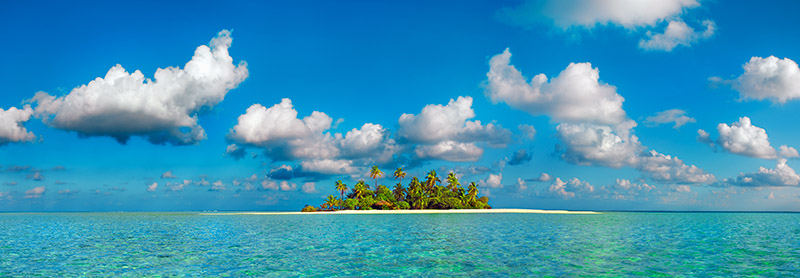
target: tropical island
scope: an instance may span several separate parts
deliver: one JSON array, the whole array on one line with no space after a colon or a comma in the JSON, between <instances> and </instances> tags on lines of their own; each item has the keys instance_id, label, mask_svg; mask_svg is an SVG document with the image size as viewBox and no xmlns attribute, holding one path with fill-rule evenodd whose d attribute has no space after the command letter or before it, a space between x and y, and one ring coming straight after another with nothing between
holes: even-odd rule
<instances>
[{"instance_id":1,"label":"tropical island","mask_svg":"<svg viewBox=\"0 0 800 278\"><path fill-rule=\"evenodd\" d=\"M386 185L378 184L378 180L385 174L376 166L372 166L369 176L375 181L374 191L364 180L360 180L351 188L340 180L335 182L335 188L340 193L339 197L332 195L327 196L326 201L318 207L307 205L300 211L307 212L347 210L412 210L435 209L439 210L460 209L492 209L488 204L489 198L485 196L479 197L478 184L471 181L465 190L462 186L455 173L451 171L444 180L448 185L443 185L435 170L428 172L424 180L412 176L407 188L402 184L406 174L402 168L397 168L392 176L398 181L391 190Z\"/></svg>"}]
</instances>

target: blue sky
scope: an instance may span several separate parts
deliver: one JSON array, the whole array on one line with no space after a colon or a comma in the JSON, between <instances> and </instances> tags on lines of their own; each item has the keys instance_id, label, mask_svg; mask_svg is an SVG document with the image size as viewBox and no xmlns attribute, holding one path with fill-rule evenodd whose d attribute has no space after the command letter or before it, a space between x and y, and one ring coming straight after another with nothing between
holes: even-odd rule
<instances>
[{"instance_id":1,"label":"blue sky","mask_svg":"<svg viewBox=\"0 0 800 278\"><path fill-rule=\"evenodd\" d=\"M108 2L82 3L40 2L2 3L0 21L7 31L0 52L6 53L0 76L0 211L230 210L297 210L305 204L320 204L324 195L334 194L333 181L341 179L350 185L365 177L367 166L378 165L388 174L401 165L413 176L435 169L442 175L454 170L465 181L478 181L494 207L565 209L692 210L800 210L800 177L795 172L799 131L793 121L800 116L800 56L796 16L800 8L794 1L569 1L407 2L309 1L285 3L143 3L132 6ZM396 183L387 176L380 183Z\"/></svg>"}]
</instances>

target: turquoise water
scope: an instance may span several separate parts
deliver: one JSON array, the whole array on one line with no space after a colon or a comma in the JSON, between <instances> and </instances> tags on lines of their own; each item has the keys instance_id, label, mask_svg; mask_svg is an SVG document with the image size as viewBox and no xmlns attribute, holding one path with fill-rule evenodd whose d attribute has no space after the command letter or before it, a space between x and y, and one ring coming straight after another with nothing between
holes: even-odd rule
<instances>
[{"instance_id":1,"label":"turquoise water","mask_svg":"<svg viewBox=\"0 0 800 278\"><path fill-rule=\"evenodd\" d=\"M784 213L608 213L593 215L489 214L367 215L202 215L194 213L63 213L41 214L0 213L0 277L33 276L56 277L87 276L141 277L146 276L248 276L265 277L308 276L471 276L476 277L539 276L800 276L800 214Z\"/></svg>"}]
</instances>

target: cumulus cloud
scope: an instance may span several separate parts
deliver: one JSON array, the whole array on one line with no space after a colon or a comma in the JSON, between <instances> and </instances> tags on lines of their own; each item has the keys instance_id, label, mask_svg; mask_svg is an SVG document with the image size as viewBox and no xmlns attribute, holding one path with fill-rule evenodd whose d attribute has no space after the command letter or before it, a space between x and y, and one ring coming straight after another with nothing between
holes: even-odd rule
<instances>
[{"instance_id":1,"label":"cumulus cloud","mask_svg":"<svg viewBox=\"0 0 800 278\"><path fill-rule=\"evenodd\" d=\"M181 182L174 182L176 183L168 182L166 184L167 190L172 191L182 191L186 186L191 184L192 182L191 180L185 179Z\"/></svg>"},{"instance_id":2,"label":"cumulus cloud","mask_svg":"<svg viewBox=\"0 0 800 278\"><path fill-rule=\"evenodd\" d=\"M758 57L752 57L748 62L743 65L744 73L740 76L731 82L727 81L724 83L731 83L733 88L739 92L741 100L769 100L774 103L783 103L800 97L800 69L795 61L788 58L780 59L774 56L770 56L766 58ZM720 80L720 78L712 78L712 80Z\"/></svg>"},{"instance_id":3,"label":"cumulus cloud","mask_svg":"<svg viewBox=\"0 0 800 278\"><path fill-rule=\"evenodd\" d=\"M687 113L686 111L679 109L671 109L669 110L662 111L650 116L646 117L645 124L649 126L657 126L663 124L667 124L674 123L673 128L678 129L682 126L688 123L694 123L697 121L695 119L686 115Z\"/></svg>"},{"instance_id":4,"label":"cumulus cloud","mask_svg":"<svg viewBox=\"0 0 800 278\"><path fill-rule=\"evenodd\" d=\"M34 199L39 198L44 194L46 190L44 186L38 186L40 187L35 187L29 190L25 191L25 195L24 198L29 199Z\"/></svg>"},{"instance_id":5,"label":"cumulus cloud","mask_svg":"<svg viewBox=\"0 0 800 278\"><path fill-rule=\"evenodd\" d=\"M617 179L613 185L603 187L602 190L606 192L606 197L610 199L625 200L632 200L649 192L655 188L655 186L644 183L634 183L627 179Z\"/></svg>"},{"instance_id":6,"label":"cumulus cloud","mask_svg":"<svg viewBox=\"0 0 800 278\"><path fill-rule=\"evenodd\" d=\"M574 198L576 195L576 193L584 193L588 194L594 192L594 187L590 183L573 178L566 182L561 180L560 178L556 178L547 191L552 195L566 199Z\"/></svg>"},{"instance_id":7,"label":"cumulus cloud","mask_svg":"<svg viewBox=\"0 0 800 278\"><path fill-rule=\"evenodd\" d=\"M301 172L306 172L317 173L327 175L347 174L351 174L357 172L358 168L352 165L352 161L348 160L343 160L324 159L318 160L302 161L300 164Z\"/></svg>"},{"instance_id":8,"label":"cumulus cloud","mask_svg":"<svg viewBox=\"0 0 800 278\"><path fill-rule=\"evenodd\" d=\"M386 162L391 159L396 147L393 139L389 138L389 132L379 124L365 123L360 129L352 129L344 135L337 133L333 135L329 132L324 132L330 129L333 119L323 112L314 111L312 114L301 119L297 117L298 113L294 108L290 99L284 98L281 102L268 108L258 104L254 104L248 108L245 114L239 116L237 123L231 130L227 138L237 144L229 145L227 152L236 156L244 156L244 145L265 149L265 155L276 161L284 161L301 159L306 160L355 159L371 159L378 162Z\"/></svg>"},{"instance_id":9,"label":"cumulus cloud","mask_svg":"<svg viewBox=\"0 0 800 278\"><path fill-rule=\"evenodd\" d=\"M224 184L221 180L218 180L214 182L209 190L210 191L224 191L226 190L226 186Z\"/></svg>"},{"instance_id":10,"label":"cumulus cloud","mask_svg":"<svg viewBox=\"0 0 800 278\"><path fill-rule=\"evenodd\" d=\"M482 124L479 120L472 121L468 120L476 117L472 107L473 98L461 96L454 100L450 99L447 105L433 104L426 105L418 115L403 113L398 120L399 127L397 133L398 141L411 144L417 144L414 152L417 158L424 159L437 159L451 161L476 161L483 155L483 149L476 143L485 143L494 147L505 147L511 139L511 131L492 123Z\"/></svg>"},{"instance_id":11,"label":"cumulus cloud","mask_svg":"<svg viewBox=\"0 0 800 278\"><path fill-rule=\"evenodd\" d=\"M152 192L156 191L158 187L158 183L157 182L153 182L153 183L147 186L146 191L151 192Z\"/></svg>"},{"instance_id":12,"label":"cumulus cloud","mask_svg":"<svg viewBox=\"0 0 800 278\"><path fill-rule=\"evenodd\" d=\"M533 125L521 124L517 127L522 133L524 137L530 140L534 139L534 138L536 134L536 130Z\"/></svg>"},{"instance_id":13,"label":"cumulus cloud","mask_svg":"<svg viewBox=\"0 0 800 278\"><path fill-rule=\"evenodd\" d=\"M146 78L138 69L131 74L120 65L113 66L103 78L99 77L85 85L72 89L69 94L57 97L43 92L37 93L31 101L36 104L35 114L51 127L76 132L81 136L109 136L124 144L133 136L141 136L153 144L168 144L178 145L195 144L206 138L205 130L198 124L197 113L213 107L224 99L225 95L248 77L247 65L244 61L235 66L228 50L232 42L229 30L223 30L207 45L198 46L191 60L185 64L183 69L174 67L158 68L153 79Z\"/></svg>"},{"instance_id":14,"label":"cumulus cloud","mask_svg":"<svg viewBox=\"0 0 800 278\"><path fill-rule=\"evenodd\" d=\"M511 53L507 48L503 53L493 56L490 61L490 70L487 74L488 79L485 85L485 94L495 103L504 102L514 108L525 111L533 115L546 114L558 122L577 122L627 126L634 125L628 118L621 106L625 99L616 92L616 87L603 83L599 81L599 70L592 67L590 63L571 63L559 75L548 81L547 75L541 74L535 75L529 83L517 68L510 64Z\"/></svg>"},{"instance_id":15,"label":"cumulus cloud","mask_svg":"<svg viewBox=\"0 0 800 278\"><path fill-rule=\"evenodd\" d=\"M36 172L26 175L26 178L29 179L36 181L42 181L46 178L39 172Z\"/></svg>"},{"instance_id":16,"label":"cumulus cloud","mask_svg":"<svg viewBox=\"0 0 800 278\"><path fill-rule=\"evenodd\" d=\"M302 192L309 194L315 193L319 193L318 192L315 187L316 184L313 182L307 182L303 184L301 188Z\"/></svg>"},{"instance_id":17,"label":"cumulus cloud","mask_svg":"<svg viewBox=\"0 0 800 278\"><path fill-rule=\"evenodd\" d=\"M539 181L546 182L551 180L553 178L547 173L541 173L539 177L536 179Z\"/></svg>"},{"instance_id":18,"label":"cumulus cloud","mask_svg":"<svg viewBox=\"0 0 800 278\"><path fill-rule=\"evenodd\" d=\"M752 124L749 117L741 117L738 122L734 122L730 126L724 123L720 123L717 128L719 135L716 143L728 152L753 157L767 159L774 159L776 156L776 152L769 142L767 133L764 129Z\"/></svg>"},{"instance_id":19,"label":"cumulus cloud","mask_svg":"<svg viewBox=\"0 0 800 278\"><path fill-rule=\"evenodd\" d=\"M283 181L279 182L278 186L281 191L296 191L297 187L298 186L294 183L291 183L287 181Z\"/></svg>"},{"instance_id":20,"label":"cumulus cloud","mask_svg":"<svg viewBox=\"0 0 800 278\"><path fill-rule=\"evenodd\" d=\"M787 145L782 145L779 147L779 151L778 153L781 157L788 158L795 158L800 157L800 154L795 148L786 146Z\"/></svg>"},{"instance_id":21,"label":"cumulus cloud","mask_svg":"<svg viewBox=\"0 0 800 278\"><path fill-rule=\"evenodd\" d=\"M710 134L704 130L702 129L698 129L697 134L698 132L697 141L703 143L704 143L708 145L713 148L715 145L713 141L710 137Z\"/></svg>"},{"instance_id":22,"label":"cumulus cloud","mask_svg":"<svg viewBox=\"0 0 800 278\"><path fill-rule=\"evenodd\" d=\"M515 185L515 189L517 192L521 192L527 190L528 188L525 181L523 179L519 178L517 178L517 182Z\"/></svg>"},{"instance_id":23,"label":"cumulus cloud","mask_svg":"<svg viewBox=\"0 0 800 278\"><path fill-rule=\"evenodd\" d=\"M669 52L678 46L690 46L700 40L710 38L714 34L716 27L715 23L710 20L703 21L702 24L705 29L701 32L695 30L684 22L680 20L672 20L669 23L663 33L656 33L651 31L647 31L646 38L642 38L639 42L639 48L652 51L656 50Z\"/></svg>"},{"instance_id":24,"label":"cumulus cloud","mask_svg":"<svg viewBox=\"0 0 800 278\"><path fill-rule=\"evenodd\" d=\"M697 0L604 0L600 1L590 0L565 1L555 0L540 1L536 0L529 0L519 7L503 10L502 14L512 23L521 24L529 24L536 21L543 20L551 21L553 25L565 30L574 27L578 27L590 29L600 25L618 25L628 29L633 29L645 26L653 26L662 21L679 15L686 9L694 8L701 5Z\"/></svg>"},{"instance_id":25,"label":"cumulus cloud","mask_svg":"<svg viewBox=\"0 0 800 278\"><path fill-rule=\"evenodd\" d=\"M509 160L508 164L511 165L520 165L525 163L531 160L532 156L527 150L523 149L518 149L520 150L515 151Z\"/></svg>"},{"instance_id":26,"label":"cumulus cloud","mask_svg":"<svg viewBox=\"0 0 800 278\"><path fill-rule=\"evenodd\" d=\"M555 78L548 82L546 77L541 73L528 82L514 66L509 64L511 54L507 48L502 54L495 55L490 61L490 69L487 74L486 93L495 103L503 101L513 108L529 112L534 115L544 114L560 124L556 127L558 137L563 146L557 149L563 159L571 163L581 165L594 165L615 168L632 167L657 180L665 182L677 182L696 183L714 180L713 175L707 174L693 165L686 165L679 159L648 150L633 133L633 129L637 124L629 118L622 108L623 98L618 94L614 86L599 82L599 71L587 63L579 64L571 64Z\"/></svg>"},{"instance_id":27,"label":"cumulus cloud","mask_svg":"<svg viewBox=\"0 0 800 278\"><path fill-rule=\"evenodd\" d=\"M165 171L161 176L162 179L171 179L178 178L174 175L173 175L172 171Z\"/></svg>"},{"instance_id":28,"label":"cumulus cloud","mask_svg":"<svg viewBox=\"0 0 800 278\"><path fill-rule=\"evenodd\" d=\"M24 109L19 109L12 107L6 110L0 107L0 146L10 143L23 142L29 142L35 140L36 136L31 132L27 131L24 125L30 118L33 114L33 110L27 105L22 108Z\"/></svg>"},{"instance_id":29,"label":"cumulus cloud","mask_svg":"<svg viewBox=\"0 0 800 278\"><path fill-rule=\"evenodd\" d=\"M482 184L489 188L501 188L503 187L502 182L503 174L501 173L497 173L499 174L491 174L484 180L480 183Z\"/></svg>"},{"instance_id":30,"label":"cumulus cloud","mask_svg":"<svg viewBox=\"0 0 800 278\"><path fill-rule=\"evenodd\" d=\"M724 180L721 184L728 185L748 187L767 187L771 186L775 187L788 186L797 186L800 182L800 175L797 174L794 169L787 165L787 159L778 159L776 167L772 169L760 167L758 172L750 173L741 173L738 177Z\"/></svg>"}]
</instances>

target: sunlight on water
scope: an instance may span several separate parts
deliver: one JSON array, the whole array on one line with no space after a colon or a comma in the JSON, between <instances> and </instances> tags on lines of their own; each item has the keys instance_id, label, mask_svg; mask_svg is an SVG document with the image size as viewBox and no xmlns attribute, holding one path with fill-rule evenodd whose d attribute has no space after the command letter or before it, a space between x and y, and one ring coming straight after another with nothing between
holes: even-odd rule
<instances>
[{"instance_id":1,"label":"sunlight on water","mask_svg":"<svg viewBox=\"0 0 800 278\"><path fill-rule=\"evenodd\" d=\"M800 214L782 213L607 213L594 215L493 214L361 215L236 215L212 216L189 213L73 213L33 214L1 213L0 221L0 276L216 276L376 276L560 276L574 274L597 276L673 276L678 274L693 276L736 276L741 275L800 276Z\"/></svg>"}]
</instances>

